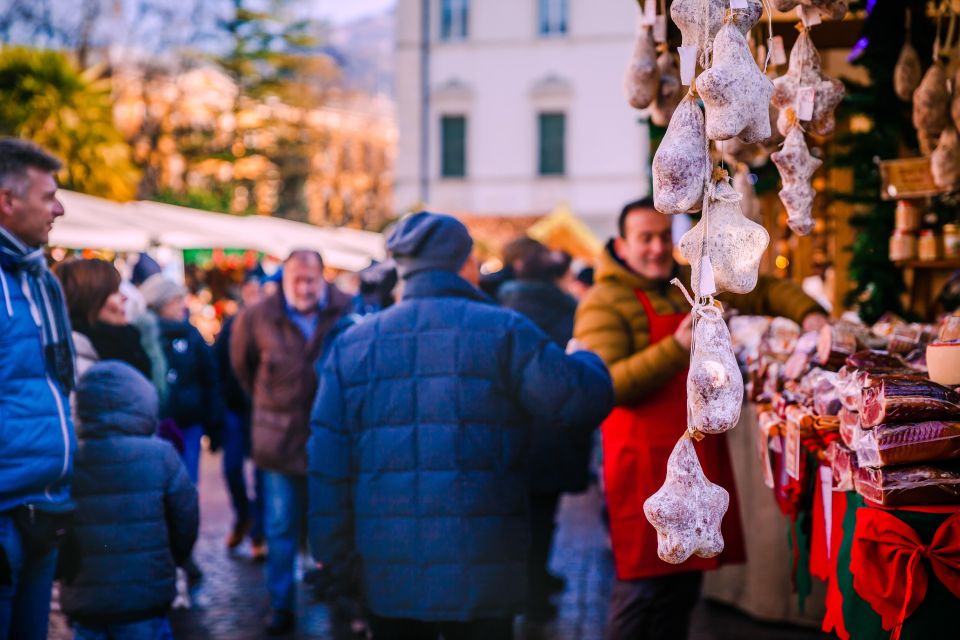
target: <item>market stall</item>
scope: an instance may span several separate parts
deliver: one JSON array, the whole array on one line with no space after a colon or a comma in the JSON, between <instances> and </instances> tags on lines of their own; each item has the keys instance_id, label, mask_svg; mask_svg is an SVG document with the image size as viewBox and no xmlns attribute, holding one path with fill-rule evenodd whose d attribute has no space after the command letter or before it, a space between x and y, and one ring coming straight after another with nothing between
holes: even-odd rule
<instances>
[{"instance_id":1,"label":"market stall","mask_svg":"<svg viewBox=\"0 0 960 640\"><path fill-rule=\"evenodd\" d=\"M695 322L687 383L688 429L671 454L662 488L644 503L645 517L657 532L659 558L670 565L719 555L724 548L721 524L740 516L747 526L748 564L723 569L707 580L706 593L770 620L816 619L841 638L944 638L944 623L960 596L960 316L951 315L958 307L960 152L960 19L954 2L879 3L832 0L678 0L642 3L637 40L624 85L628 101L664 129L653 159L653 199L656 209L667 215L693 215L697 221L679 242L679 252L692 269L691 282L674 281L687 295ZM785 318L733 317L716 296L752 292L761 271L803 280L816 266L835 269L831 322L810 333ZM693 443L725 438L730 444L742 510L728 509L734 500L719 480L705 475ZM829 68L859 67L841 82Z\"/></svg>"}]
</instances>

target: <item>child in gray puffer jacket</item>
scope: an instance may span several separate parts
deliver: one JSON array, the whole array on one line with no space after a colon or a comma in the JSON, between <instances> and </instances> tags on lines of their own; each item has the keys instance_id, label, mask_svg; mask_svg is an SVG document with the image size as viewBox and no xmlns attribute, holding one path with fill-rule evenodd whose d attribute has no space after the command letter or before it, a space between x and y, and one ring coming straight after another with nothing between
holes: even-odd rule
<instances>
[{"instance_id":1,"label":"child in gray puffer jacket","mask_svg":"<svg viewBox=\"0 0 960 640\"><path fill-rule=\"evenodd\" d=\"M198 530L198 496L177 453L169 443L154 436L158 413L158 397L154 386L133 367L118 361L103 361L92 366L79 381L76 393L77 430L80 442L75 461L72 491L77 506L73 542L62 549L61 565L67 573L61 581L60 601L62 609L74 624L77 638L172 638L167 613L176 593L176 565L189 558Z\"/></svg>"}]
</instances>

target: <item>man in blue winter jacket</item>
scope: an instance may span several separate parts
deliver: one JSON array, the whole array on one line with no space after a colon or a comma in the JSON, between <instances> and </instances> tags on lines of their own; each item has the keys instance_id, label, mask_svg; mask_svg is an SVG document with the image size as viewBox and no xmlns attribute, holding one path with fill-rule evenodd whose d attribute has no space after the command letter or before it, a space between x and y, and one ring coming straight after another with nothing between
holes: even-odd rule
<instances>
[{"instance_id":1,"label":"man in blue winter jacket","mask_svg":"<svg viewBox=\"0 0 960 640\"><path fill-rule=\"evenodd\" d=\"M65 211L56 196L57 186L55 175L62 164L37 146L23 140L0 138L0 344L0 640L46 639L57 546L66 531L66 521L72 508L68 484L71 473L75 439L67 398L74 385L74 360L69 321L60 286L47 267L43 249L53 224Z\"/></svg>"},{"instance_id":2,"label":"man in blue winter jacket","mask_svg":"<svg viewBox=\"0 0 960 640\"><path fill-rule=\"evenodd\" d=\"M335 341L325 361L312 417L309 459L310 542L314 557L328 575L331 594L360 595L372 614L371 624L376 639L512 638L512 617L524 604L529 531L527 449L533 415L564 428L598 424L613 407L611 379L599 357L583 351L568 356L526 317L498 307L475 287L479 276L467 228L450 216L422 212L401 220L387 241L404 284L402 302L353 326Z\"/></svg>"}]
</instances>

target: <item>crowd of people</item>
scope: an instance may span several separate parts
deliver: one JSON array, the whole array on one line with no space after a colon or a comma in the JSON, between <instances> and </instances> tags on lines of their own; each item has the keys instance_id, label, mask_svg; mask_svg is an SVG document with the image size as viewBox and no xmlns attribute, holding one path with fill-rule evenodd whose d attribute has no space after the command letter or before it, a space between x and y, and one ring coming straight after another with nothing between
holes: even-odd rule
<instances>
[{"instance_id":1,"label":"crowd of people","mask_svg":"<svg viewBox=\"0 0 960 640\"><path fill-rule=\"evenodd\" d=\"M321 254L304 248L287 256L276 286L265 287L260 272L251 272L238 287L239 313L227 320L211 346L186 318L186 290L144 255L127 281L110 261L70 258L48 269L45 250L51 226L65 212L56 197L59 160L27 141L0 138L0 505L0 640L46 638L54 578L59 582L59 605L81 639L171 638L168 612L177 594L177 567L194 583L204 576L191 554L200 523L197 487L204 434L211 449L220 451L234 518L225 546L232 551L249 539L252 558L264 561L271 611L263 634L282 637L297 628L297 563L305 537L313 560L304 578L348 630L381 639L512 638L514 615L545 622L557 614L551 597L564 589L564 580L548 570L559 498L588 488L594 434L602 429L602 473L616 573L607 628L607 638L684 638L705 570L745 558L726 439L712 438L697 444L706 474L730 491L733 517L724 519L727 550L718 558L667 566L656 558L656 536L641 507L663 480L668 453L686 427L686 371L692 328L682 295L669 281L690 274L674 260L670 221L644 200L625 205L618 232L592 269L572 273L570 257L524 237L504 247L504 271L482 278L467 228L452 216L422 212L400 219L386 239L391 262L362 272L360 292L351 296L326 279ZM785 315L812 329L826 321L823 310L790 281L762 278L755 293L726 301L743 312ZM245 469L250 458L256 468L250 488Z\"/></svg>"}]
</instances>

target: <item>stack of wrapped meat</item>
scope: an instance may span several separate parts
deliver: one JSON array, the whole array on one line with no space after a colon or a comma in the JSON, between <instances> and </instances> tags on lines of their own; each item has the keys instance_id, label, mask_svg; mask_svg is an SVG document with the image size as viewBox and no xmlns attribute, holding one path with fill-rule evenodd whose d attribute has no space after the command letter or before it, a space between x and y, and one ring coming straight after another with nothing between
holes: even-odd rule
<instances>
[{"instance_id":1,"label":"stack of wrapped meat","mask_svg":"<svg viewBox=\"0 0 960 640\"><path fill-rule=\"evenodd\" d=\"M934 334L931 326L879 323L872 328L844 321L827 326L818 334L800 335L799 329L779 319L770 324L755 356L748 363L749 397L758 403L760 429L768 436L793 435L822 462L832 467L835 490L855 490L868 500L886 506L960 504L960 391L929 380L923 358L924 348ZM785 356L785 348L792 346L791 354Z\"/></svg>"}]
</instances>

